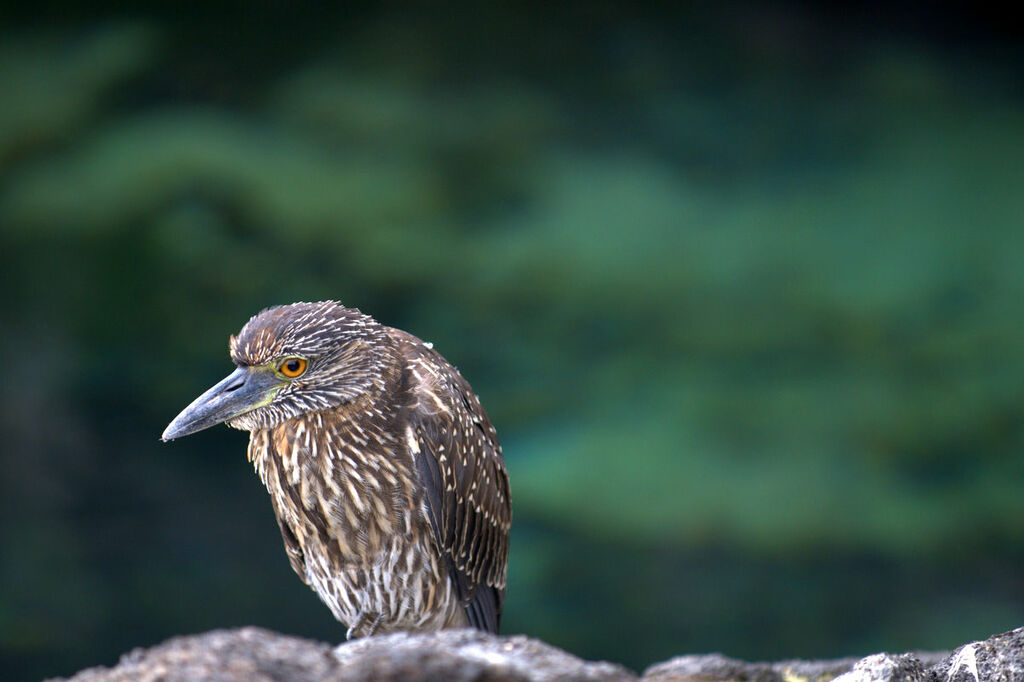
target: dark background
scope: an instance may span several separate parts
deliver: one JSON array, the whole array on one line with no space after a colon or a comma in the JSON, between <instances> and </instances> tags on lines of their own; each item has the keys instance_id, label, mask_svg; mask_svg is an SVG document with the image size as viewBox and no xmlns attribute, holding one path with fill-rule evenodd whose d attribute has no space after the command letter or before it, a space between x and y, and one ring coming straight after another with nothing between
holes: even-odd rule
<instances>
[{"instance_id":1,"label":"dark background","mask_svg":"<svg viewBox=\"0 0 1024 682\"><path fill-rule=\"evenodd\" d=\"M515 519L504 632L535 635L585 657L615 660L637 669L675 654L717 651L744 658L820 657L950 647L1024 624L1024 140L1020 37L1006 18L957 7L904 3L726 3L670 8L632 3L464 4L346 4L333 10L292 3L119 8L112 3L8 7L0 17L0 358L0 667L6 679L70 673L177 634L252 624L337 643L345 631L288 568L266 493L244 458L246 435L220 428L168 445L157 438L174 414L230 369L226 339L268 304L335 298L432 342L472 382L502 436L512 483Z\"/></svg>"}]
</instances>

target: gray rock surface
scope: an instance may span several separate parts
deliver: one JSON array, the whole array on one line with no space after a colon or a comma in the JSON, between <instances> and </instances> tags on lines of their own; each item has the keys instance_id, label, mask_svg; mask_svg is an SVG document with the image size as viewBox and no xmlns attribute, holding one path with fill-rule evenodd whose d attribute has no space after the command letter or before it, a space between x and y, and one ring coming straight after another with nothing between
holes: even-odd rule
<instances>
[{"instance_id":1,"label":"gray rock surface","mask_svg":"<svg viewBox=\"0 0 1024 682\"><path fill-rule=\"evenodd\" d=\"M926 672L920 659L911 654L896 655L882 654L876 654L862 659L855 664L852 670L836 678L834 682L874 682L878 681L893 682L927 682L933 678Z\"/></svg>"},{"instance_id":2,"label":"gray rock surface","mask_svg":"<svg viewBox=\"0 0 1024 682\"><path fill-rule=\"evenodd\" d=\"M1024 628L1019 628L1014 630L991 637L986 640L967 644L957 649L948 657L932 669L935 674L935 680L943 682L1020 682L1024 679Z\"/></svg>"},{"instance_id":3,"label":"gray rock surface","mask_svg":"<svg viewBox=\"0 0 1024 682\"><path fill-rule=\"evenodd\" d=\"M785 661L774 663L752 663L726 657L720 654L681 656L652 666L645 671L643 680L653 682L683 682L739 680L754 682L828 682L848 671L859 661L855 658L820 661Z\"/></svg>"},{"instance_id":4,"label":"gray rock surface","mask_svg":"<svg viewBox=\"0 0 1024 682\"><path fill-rule=\"evenodd\" d=\"M334 647L253 627L225 630L174 638L147 650L137 649L125 655L115 667L85 669L70 679L74 682L244 682L311 682L315 680L392 681L448 680L458 682L578 680L592 682L614 682L637 679L629 670L613 664L588 662L540 641L522 636L498 637L473 630L449 630L427 635L395 634L352 641Z\"/></svg>"},{"instance_id":5,"label":"gray rock surface","mask_svg":"<svg viewBox=\"0 0 1024 682\"><path fill-rule=\"evenodd\" d=\"M288 681L309 682L316 680L338 679L338 664L330 646L253 627L248 627L236 630L220 630L198 635L175 637L149 649L136 649L124 655L114 668L95 667L81 671L71 678L75 682L189 682L193 681L228 682L247 680L254 682Z\"/></svg>"},{"instance_id":6,"label":"gray rock surface","mask_svg":"<svg viewBox=\"0 0 1024 682\"><path fill-rule=\"evenodd\" d=\"M523 636L498 637L473 630L451 630L428 635L396 634L348 642L335 647L252 627L174 638L149 649L138 649L126 654L114 668L87 668L70 679L74 682L183 681L197 682L363 680L527 681L581 680L603 682L639 680L637 676L621 666L602 662L587 662L543 642ZM1024 682L1024 627L960 647L950 654L878 654L861 659L748 663L717 654L679 657L648 667L642 679L648 682L707 682L739 680L755 682Z\"/></svg>"},{"instance_id":7,"label":"gray rock surface","mask_svg":"<svg viewBox=\"0 0 1024 682\"><path fill-rule=\"evenodd\" d=\"M344 680L466 680L516 680L544 682L562 680L613 682L637 679L634 674L621 666L602 662L587 662L541 641L523 636L496 637L476 630L450 630L430 635L395 634L358 640L339 645L334 651Z\"/></svg>"}]
</instances>

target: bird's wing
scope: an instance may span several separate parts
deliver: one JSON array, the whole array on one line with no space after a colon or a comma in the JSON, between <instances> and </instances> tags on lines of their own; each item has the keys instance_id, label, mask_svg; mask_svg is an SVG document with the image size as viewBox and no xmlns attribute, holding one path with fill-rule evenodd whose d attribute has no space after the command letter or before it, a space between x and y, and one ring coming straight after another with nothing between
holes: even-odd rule
<instances>
[{"instance_id":1,"label":"bird's wing","mask_svg":"<svg viewBox=\"0 0 1024 682\"><path fill-rule=\"evenodd\" d=\"M285 523L279 515L275 515L279 526L290 565L303 581L308 583L304 554L298 541L294 533Z\"/></svg>"},{"instance_id":2,"label":"bird's wing","mask_svg":"<svg viewBox=\"0 0 1024 682\"><path fill-rule=\"evenodd\" d=\"M472 626L497 633L503 603L511 516L508 480L496 432L471 388L454 367L417 339L403 333L410 341L404 344L408 385L411 394L409 427L416 443L410 443L419 476L425 487L427 507L434 537L444 557Z\"/></svg>"}]
</instances>

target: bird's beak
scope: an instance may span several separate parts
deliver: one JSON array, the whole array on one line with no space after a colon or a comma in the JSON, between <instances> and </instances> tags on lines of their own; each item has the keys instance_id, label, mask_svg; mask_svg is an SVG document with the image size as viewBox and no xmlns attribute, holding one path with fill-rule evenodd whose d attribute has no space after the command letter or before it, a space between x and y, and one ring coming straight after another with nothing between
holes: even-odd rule
<instances>
[{"instance_id":1,"label":"bird's beak","mask_svg":"<svg viewBox=\"0 0 1024 682\"><path fill-rule=\"evenodd\" d=\"M256 367L250 368L240 367L198 397L179 414L167 427L162 435L162 440L166 441L192 434L244 414L272 401L277 392L285 384L270 369Z\"/></svg>"}]
</instances>

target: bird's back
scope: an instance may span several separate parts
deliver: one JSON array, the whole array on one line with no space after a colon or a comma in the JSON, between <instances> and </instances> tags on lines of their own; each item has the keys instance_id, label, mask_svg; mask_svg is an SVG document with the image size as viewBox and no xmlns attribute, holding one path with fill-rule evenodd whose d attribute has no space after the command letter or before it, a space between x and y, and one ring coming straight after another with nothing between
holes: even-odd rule
<instances>
[{"instance_id":1,"label":"bird's back","mask_svg":"<svg viewBox=\"0 0 1024 682\"><path fill-rule=\"evenodd\" d=\"M505 588L509 532L511 517L509 483L497 434L478 398L461 374L429 345L402 331L391 330L406 364L406 381L410 384L407 430L420 481L426 494L426 505L435 541L472 626L494 632L498 632Z\"/></svg>"}]
</instances>

